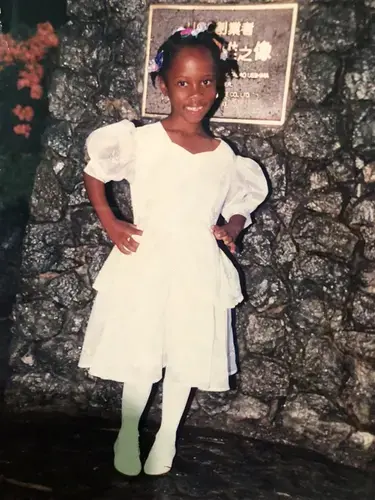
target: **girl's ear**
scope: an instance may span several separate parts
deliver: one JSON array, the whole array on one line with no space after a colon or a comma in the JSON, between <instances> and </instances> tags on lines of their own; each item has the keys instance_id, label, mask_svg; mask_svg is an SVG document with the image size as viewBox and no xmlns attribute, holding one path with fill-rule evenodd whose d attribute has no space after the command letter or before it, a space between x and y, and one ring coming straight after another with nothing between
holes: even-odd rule
<instances>
[{"instance_id":1,"label":"girl's ear","mask_svg":"<svg viewBox=\"0 0 375 500\"><path fill-rule=\"evenodd\" d=\"M166 84L161 76L158 76L157 79L159 87L163 95L168 96L168 90Z\"/></svg>"}]
</instances>

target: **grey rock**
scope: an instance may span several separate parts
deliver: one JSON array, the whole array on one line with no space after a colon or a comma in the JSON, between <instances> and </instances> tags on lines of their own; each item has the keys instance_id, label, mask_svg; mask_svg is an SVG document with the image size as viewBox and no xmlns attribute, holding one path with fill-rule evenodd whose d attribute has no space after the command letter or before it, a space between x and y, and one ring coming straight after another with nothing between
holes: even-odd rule
<instances>
[{"instance_id":1,"label":"grey rock","mask_svg":"<svg viewBox=\"0 0 375 500\"><path fill-rule=\"evenodd\" d=\"M274 249L274 253L275 261L281 266L288 263L291 263L294 259L298 252L295 244L292 238L288 232L283 232L278 239L276 247Z\"/></svg>"},{"instance_id":2,"label":"grey rock","mask_svg":"<svg viewBox=\"0 0 375 500\"><path fill-rule=\"evenodd\" d=\"M375 301L375 297L361 292L357 292L354 297L352 315L355 328L362 329L370 331L374 331L374 321Z\"/></svg>"},{"instance_id":3,"label":"grey rock","mask_svg":"<svg viewBox=\"0 0 375 500\"><path fill-rule=\"evenodd\" d=\"M365 48L355 54L353 58L352 63L349 67L348 71L345 76L345 93L349 99L358 100L375 100L375 91L373 83L375 79L375 61L374 48Z\"/></svg>"},{"instance_id":4,"label":"grey rock","mask_svg":"<svg viewBox=\"0 0 375 500\"><path fill-rule=\"evenodd\" d=\"M88 288L80 277L74 270L70 272L56 277L49 282L47 286L47 292L49 297L58 304L68 307L75 303L80 303L84 304L91 300L93 295L92 291Z\"/></svg>"},{"instance_id":5,"label":"grey rock","mask_svg":"<svg viewBox=\"0 0 375 500\"><path fill-rule=\"evenodd\" d=\"M78 208L73 208L71 214L71 226L74 236L74 240L77 245L94 245L111 244L111 243L100 223L100 221L91 207L80 207Z\"/></svg>"},{"instance_id":6,"label":"grey rock","mask_svg":"<svg viewBox=\"0 0 375 500\"><path fill-rule=\"evenodd\" d=\"M268 267L262 267L253 265L253 266L244 269L246 280L246 289L248 293L249 303L259 311L262 312L267 310L278 309L287 303L288 297L287 290L282 280L277 276L272 268Z\"/></svg>"},{"instance_id":7,"label":"grey rock","mask_svg":"<svg viewBox=\"0 0 375 500\"><path fill-rule=\"evenodd\" d=\"M108 85L108 95L110 99L120 99L126 96L133 94L137 86L136 76L136 72L134 67L126 67L128 68L112 66L105 74L106 85Z\"/></svg>"},{"instance_id":8,"label":"grey rock","mask_svg":"<svg viewBox=\"0 0 375 500\"><path fill-rule=\"evenodd\" d=\"M74 124L86 117L94 117L96 113L94 107L91 102L91 97L98 88L98 81L94 76L80 75L75 74L68 71L57 70L54 75L49 94L50 104L49 109L52 116L59 120L68 120Z\"/></svg>"},{"instance_id":9,"label":"grey rock","mask_svg":"<svg viewBox=\"0 0 375 500\"><path fill-rule=\"evenodd\" d=\"M375 381L374 372L372 366L368 361L362 360L355 360L351 368L351 376L347 382L342 395L342 399L349 415L353 416L363 425L373 425L375 422L375 416L374 412L375 408Z\"/></svg>"},{"instance_id":10,"label":"grey rock","mask_svg":"<svg viewBox=\"0 0 375 500\"><path fill-rule=\"evenodd\" d=\"M354 108L354 114L353 121L354 119L353 142L353 146L358 153L371 159L373 156L375 149L374 145L375 143L375 109L373 103L362 102L357 104Z\"/></svg>"},{"instance_id":11,"label":"grey rock","mask_svg":"<svg viewBox=\"0 0 375 500\"><path fill-rule=\"evenodd\" d=\"M363 167L363 174L364 182L367 183L375 183L375 162L372 162Z\"/></svg>"},{"instance_id":12,"label":"grey rock","mask_svg":"<svg viewBox=\"0 0 375 500\"><path fill-rule=\"evenodd\" d=\"M67 157L72 143L72 139L73 131L71 126L69 122L65 121L59 121L51 124L47 129L45 135L45 144L54 151L54 152L63 157Z\"/></svg>"},{"instance_id":13,"label":"grey rock","mask_svg":"<svg viewBox=\"0 0 375 500\"><path fill-rule=\"evenodd\" d=\"M286 184L287 180L286 171L286 166L285 162L281 157L277 156L272 156L263 160L263 164L270 179L271 187L272 199L276 200L286 196Z\"/></svg>"},{"instance_id":14,"label":"grey rock","mask_svg":"<svg viewBox=\"0 0 375 500\"><path fill-rule=\"evenodd\" d=\"M87 248L86 259L88 265L88 275L92 284L95 280L98 273L103 265L111 250L110 246L98 246L94 248L93 247Z\"/></svg>"},{"instance_id":15,"label":"grey rock","mask_svg":"<svg viewBox=\"0 0 375 500\"><path fill-rule=\"evenodd\" d=\"M270 142L263 138L259 137L255 137L251 136L246 139L246 147L248 155L252 158L256 160L263 160L273 155L274 151Z\"/></svg>"},{"instance_id":16,"label":"grey rock","mask_svg":"<svg viewBox=\"0 0 375 500\"><path fill-rule=\"evenodd\" d=\"M253 230L245 235L244 240L245 245L245 249L239 254L237 259L240 264L245 266L249 266L255 263L259 265L264 266L271 265L272 261L272 250L270 238L259 230Z\"/></svg>"},{"instance_id":17,"label":"grey rock","mask_svg":"<svg viewBox=\"0 0 375 500\"><path fill-rule=\"evenodd\" d=\"M304 358L296 373L297 378L296 383L299 389L307 392L322 394L329 398L334 398L338 396L344 379L343 356L328 337L319 338L313 335L306 344Z\"/></svg>"},{"instance_id":18,"label":"grey rock","mask_svg":"<svg viewBox=\"0 0 375 500\"><path fill-rule=\"evenodd\" d=\"M300 197L294 193L289 195L285 200L277 200L273 205L275 209L278 216L286 227L289 227L296 212L298 207L301 203Z\"/></svg>"},{"instance_id":19,"label":"grey rock","mask_svg":"<svg viewBox=\"0 0 375 500\"><path fill-rule=\"evenodd\" d=\"M34 189L30 203L30 213L33 220L39 222L54 222L63 220L65 208L67 204L67 200L65 195L60 186L56 176L52 169L50 164L42 161L38 168L34 185Z\"/></svg>"},{"instance_id":20,"label":"grey rock","mask_svg":"<svg viewBox=\"0 0 375 500\"><path fill-rule=\"evenodd\" d=\"M60 305L48 300L40 300L42 301L28 303L28 302L23 303L19 308L16 317L17 324L24 337L35 341L39 341L54 338L61 330L64 320L66 312Z\"/></svg>"},{"instance_id":21,"label":"grey rock","mask_svg":"<svg viewBox=\"0 0 375 500\"><path fill-rule=\"evenodd\" d=\"M319 104L332 92L335 79L340 63L336 57L323 53L312 53L307 57L302 59L297 66L296 77L294 85L294 90L298 98L315 104Z\"/></svg>"},{"instance_id":22,"label":"grey rock","mask_svg":"<svg viewBox=\"0 0 375 500\"><path fill-rule=\"evenodd\" d=\"M70 193L68 200L68 205L71 207L79 207L82 205L89 205L90 201L89 199L83 182L77 184L74 189L72 193Z\"/></svg>"},{"instance_id":23,"label":"grey rock","mask_svg":"<svg viewBox=\"0 0 375 500\"><path fill-rule=\"evenodd\" d=\"M55 374L67 377L71 376L72 371L76 369L79 359L80 354L79 343L76 336L72 334L70 335L59 335L55 338L38 343L35 348L35 356L38 361L39 368L43 368L48 370L48 367L52 367Z\"/></svg>"},{"instance_id":24,"label":"grey rock","mask_svg":"<svg viewBox=\"0 0 375 500\"><path fill-rule=\"evenodd\" d=\"M330 179L335 183L343 183L350 182L355 180L357 174L355 166L355 161L353 157L347 153L343 153L341 156L333 160L327 167L328 174Z\"/></svg>"},{"instance_id":25,"label":"grey rock","mask_svg":"<svg viewBox=\"0 0 375 500\"><path fill-rule=\"evenodd\" d=\"M302 438L312 444L313 443L314 448L324 453L328 453L328 442L330 443L331 451L340 447L342 442L346 440L350 435L353 429L350 425L341 419L333 420L331 416L337 412L336 407L324 396L312 394L299 394L295 398L290 400L285 404L282 419L283 425Z\"/></svg>"},{"instance_id":26,"label":"grey rock","mask_svg":"<svg viewBox=\"0 0 375 500\"><path fill-rule=\"evenodd\" d=\"M358 331L346 330L341 330L334 333L334 341L340 350L347 355L370 360L375 360L375 337L374 333L366 333Z\"/></svg>"},{"instance_id":27,"label":"grey rock","mask_svg":"<svg viewBox=\"0 0 375 500\"><path fill-rule=\"evenodd\" d=\"M336 150L340 148L340 144L337 132L337 119L335 114L324 109L309 109L297 111L290 117L285 129L284 140L286 148L292 155L296 155L303 158L316 159L330 158Z\"/></svg>"},{"instance_id":28,"label":"grey rock","mask_svg":"<svg viewBox=\"0 0 375 500\"><path fill-rule=\"evenodd\" d=\"M103 17L106 11L105 6L105 0L93 0L89 3L84 0L67 0L67 13L73 16L79 16L79 18L97 20L101 16Z\"/></svg>"},{"instance_id":29,"label":"grey rock","mask_svg":"<svg viewBox=\"0 0 375 500\"><path fill-rule=\"evenodd\" d=\"M90 61L90 70L98 70L106 62L111 60L111 48L106 43L106 38L103 37L103 28L98 24L91 23L87 24L79 24L68 23L63 29L60 35L60 52L59 63L61 67L68 68L76 72L80 71L86 66L88 61Z\"/></svg>"},{"instance_id":30,"label":"grey rock","mask_svg":"<svg viewBox=\"0 0 375 500\"><path fill-rule=\"evenodd\" d=\"M294 260L289 273L289 282L297 295L304 294L308 291L315 296L323 299L328 303L332 301L338 304L344 304L347 300L350 288L350 268L344 264L335 262L328 258L315 255L311 255L300 253L298 257Z\"/></svg>"},{"instance_id":31,"label":"grey rock","mask_svg":"<svg viewBox=\"0 0 375 500\"><path fill-rule=\"evenodd\" d=\"M199 406L203 412L210 416L216 415L222 412L227 412L230 407L230 398L227 397L225 393L212 393L204 391L198 391L196 396L196 400Z\"/></svg>"},{"instance_id":32,"label":"grey rock","mask_svg":"<svg viewBox=\"0 0 375 500\"><path fill-rule=\"evenodd\" d=\"M322 334L342 328L344 317L344 311L342 306L333 302L328 303L308 289L301 288L298 290L298 294L288 308L288 312L295 327L304 332L309 333L313 332L317 334Z\"/></svg>"},{"instance_id":33,"label":"grey rock","mask_svg":"<svg viewBox=\"0 0 375 500\"><path fill-rule=\"evenodd\" d=\"M303 34L302 38L307 46L316 51L328 52L345 51L355 46L356 42L357 27L356 18L356 12L354 8L349 6L345 6L337 5L318 6L320 8L312 9L312 13L306 24L307 29Z\"/></svg>"},{"instance_id":34,"label":"grey rock","mask_svg":"<svg viewBox=\"0 0 375 500\"><path fill-rule=\"evenodd\" d=\"M305 213L299 216L296 220L293 226L293 236L296 242L299 244L300 248L308 252L317 252L321 253L345 260L350 260L359 237L354 234L343 224L327 217Z\"/></svg>"},{"instance_id":35,"label":"grey rock","mask_svg":"<svg viewBox=\"0 0 375 500\"><path fill-rule=\"evenodd\" d=\"M244 395L254 396L266 401L270 401L271 399L285 397L289 384L289 375L287 370L280 364L265 358L255 358L244 361L242 365L241 390Z\"/></svg>"},{"instance_id":36,"label":"grey rock","mask_svg":"<svg viewBox=\"0 0 375 500\"><path fill-rule=\"evenodd\" d=\"M235 421L248 420L262 420L266 418L269 412L269 406L265 403L256 398L239 394L234 400L231 405L231 406L227 411L228 416L232 417Z\"/></svg>"},{"instance_id":37,"label":"grey rock","mask_svg":"<svg viewBox=\"0 0 375 500\"><path fill-rule=\"evenodd\" d=\"M349 214L348 219L350 226L360 226L373 227L375 223L375 200L372 196L361 199L357 202L352 208Z\"/></svg>"},{"instance_id":38,"label":"grey rock","mask_svg":"<svg viewBox=\"0 0 375 500\"><path fill-rule=\"evenodd\" d=\"M127 181L122 181L113 183L113 191L114 197L116 204L125 220L132 222L133 220L133 214L130 187Z\"/></svg>"},{"instance_id":39,"label":"grey rock","mask_svg":"<svg viewBox=\"0 0 375 500\"><path fill-rule=\"evenodd\" d=\"M369 227L363 226L360 229L362 237L364 238L365 242L364 253L364 257L369 260L371 261L375 261L375 233L373 229L373 227Z\"/></svg>"},{"instance_id":40,"label":"grey rock","mask_svg":"<svg viewBox=\"0 0 375 500\"><path fill-rule=\"evenodd\" d=\"M283 318L277 318L275 319L262 316L255 314L249 314L245 338L245 346L248 352L269 356L273 355L278 347L286 342L286 335L285 324Z\"/></svg>"},{"instance_id":41,"label":"grey rock","mask_svg":"<svg viewBox=\"0 0 375 500\"><path fill-rule=\"evenodd\" d=\"M131 121L139 119L139 111L135 107L131 106L129 102L124 98L109 98L100 94L95 100L95 104L101 113L101 114L112 118L117 121L124 119Z\"/></svg>"},{"instance_id":42,"label":"grey rock","mask_svg":"<svg viewBox=\"0 0 375 500\"><path fill-rule=\"evenodd\" d=\"M307 208L315 212L328 214L335 218L339 216L342 210L343 198L341 192L335 191L337 192L323 193L310 199L306 205Z\"/></svg>"},{"instance_id":43,"label":"grey rock","mask_svg":"<svg viewBox=\"0 0 375 500\"><path fill-rule=\"evenodd\" d=\"M373 263L369 263L360 272L359 277L361 289L364 292L370 294L375 294L375 264ZM374 328L375 326L375 321L374 323Z\"/></svg>"}]
</instances>

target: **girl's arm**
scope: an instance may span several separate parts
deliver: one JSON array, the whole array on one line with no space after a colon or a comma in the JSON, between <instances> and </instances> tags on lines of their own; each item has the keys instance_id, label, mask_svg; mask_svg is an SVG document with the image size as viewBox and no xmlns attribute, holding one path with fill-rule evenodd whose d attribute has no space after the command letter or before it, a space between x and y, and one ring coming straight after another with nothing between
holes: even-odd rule
<instances>
[{"instance_id":1,"label":"girl's arm","mask_svg":"<svg viewBox=\"0 0 375 500\"><path fill-rule=\"evenodd\" d=\"M89 199L103 227L112 241L122 253L129 254L136 251L139 245L132 237L134 235L141 235L142 231L140 230L133 224L118 220L115 216L108 203L105 192L105 186L103 182L85 173L84 174L84 182Z\"/></svg>"},{"instance_id":2,"label":"girl's arm","mask_svg":"<svg viewBox=\"0 0 375 500\"><path fill-rule=\"evenodd\" d=\"M214 236L219 240L222 240L232 253L234 253L236 249L235 242L241 232L244 228L246 221L246 217L239 214L231 215L229 222L221 227L216 225L212 228Z\"/></svg>"}]
</instances>

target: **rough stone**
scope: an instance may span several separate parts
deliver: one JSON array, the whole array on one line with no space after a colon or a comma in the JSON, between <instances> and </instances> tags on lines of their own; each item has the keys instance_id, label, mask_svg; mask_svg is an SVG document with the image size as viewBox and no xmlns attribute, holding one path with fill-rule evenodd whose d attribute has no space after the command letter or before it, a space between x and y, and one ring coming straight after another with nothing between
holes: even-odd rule
<instances>
[{"instance_id":1,"label":"rough stone","mask_svg":"<svg viewBox=\"0 0 375 500\"><path fill-rule=\"evenodd\" d=\"M270 400L276 398L280 398L285 396L289 385L289 375L287 370L280 364L265 358L250 358L242 363L242 368L241 389L244 395L254 396L263 399Z\"/></svg>"},{"instance_id":2,"label":"rough stone","mask_svg":"<svg viewBox=\"0 0 375 500\"><path fill-rule=\"evenodd\" d=\"M357 27L356 20L356 11L354 7L338 5L337 5L318 6L320 7L312 10L311 15L307 21L307 30L303 34L302 39L308 47L316 51L328 52L345 51L355 46L356 42Z\"/></svg>"},{"instance_id":3,"label":"rough stone","mask_svg":"<svg viewBox=\"0 0 375 500\"><path fill-rule=\"evenodd\" d=\"M362 291L369 294L375 294L375 264L371 263L373 264L367 264L365 268L360 271L359 278L360 282Z\"/></svg>"},{"instance_id":4,"label":"rough stone","mask_svg":"<svg viewBox=\"0 0 375 500\"><path fill-rule=\"evenodd\" d=\"M309 252L318 252L349 261L351 257L358 240L358 237L354 234L343 224L332 219L322 216L309 214L305 213L298 217L295 222L293 228L293 237L302 250Z\"/></svg>"},{"instance_id":5,"label":"rough stone","mask_svg":"<svg viewBox=\"0 0 375 500\"><path fill-rule=\"evenodd\" d=\"M85 0L67 0L67 13L74 16L79 16L79 18L97 20L99 16L104 16L105 12L105 0L93 0L89 3Z\"/></svg>"},{"instance_id":6,"label":"rough stone","mask_svg":"<svg viewBox=\"0 0 375 500\"><path fill-rule=\"evenodd\" d=\"M286 172L286 165L284 160L278 156L271 156L263 160L263 164L269 177L272 188L271 197L275 200L282 198L286 196L287 179Z\"/></svg>"},{"instance_id":7,"label":"rough stone","mask_svg":"<svg viewBox=\"0 0 375 500\"><path fill-rule=\"evenodd\" d=\"M50 103L49 108L51 115L58 120L68 120L74 124L87 117L96 115L94 107L90 101L91 96L98 88L98 84L97 79L93 76L82 76L62 70L56 70L51 86L49 94L49 99Z\"/></svg>"},{"instance_id":8,"label":"rough stone","mask_svg":"<svg viewBox=\"0 0 375 500\"><path fill-rule=\"evenodd\" d=\"M258 420L265 419L269 413L269 409L268 405L258 399L248 396L243 395L239 395L233 402L230 408L228 409L227 414L236 420Z\"/></svg>"},{"instance_id":9,"label":"rough stone","mask_svg":"<svg viewBox=\"0 0 375 500\"><path fill-rule=\"evenodd\" d=\"M337 183L344 183L354 181L356 178L357 173L356 171L355 162L352 156L344 152L339 158L333 160L327 167L328 175L332 182Z\"/></svg>"},{"instance_id":10,"label":"rough stone","mask_svg":"<svg viewBox=\"0 0 375 500\"><path fill-rule=\"evenodd\" d=\"M49 297L58 304L67 307L71 306L74 303L87 303L93 296L93 291L86 287L83 281L75 271L73 271L56 277L49 282L47 286L47 292Z\"/></svg>"},{"instance_id":11,"label":"rough stone","mask_svg":"<svg viewBox=\"0 0 375 500\"><path fill-rule=\"evenodd\" d=\"M64 210L66 206L66 196L60 187L56 176L51 168L50 164L46 162L42 162L38 168L34 185L34 189L30 203L30 212L33 221L42 222L55 222L63 219L64 215Z\"/></svg>"},{"instance_id":12,"label":"rough stone","mask_svg":"<svg viewBox=\"0 0 375 500\"><path fill-rule=\"evenodd\" d=\"M355 56L345 76L345 93L349 99L362 100L375 100L375 91L373 83L375 79L375 57L373 48L365 48L355 54Z\"/></svg>"},{"instance_id":13,"label":"rough stone","mask_svg":"<svg viewBox=\"0 0 375 500\"><path fill-rule=\"evenodd\" d=\"M254 314L250 314L248 318L248 323L245 338L245 345L248 352L251 353L261 354L267 356L272 356L278 347L285 342L286 331L285 330L285 324L282 318L272 319L273 318L264 317Z\"/></svg>"},{"instance_id":14,"label":"rough stone","mask_svg":"<svg viewBox=\"0 0 375 500\"><path fill-rule=\"evenodd\" d=\"M352 208L348 218L350 226L362 226L373 227L375 223L375 200L373 197L369 197L360 200Z\"/></svg>"},{"instance_id":15,"label":"rough stone","mask_svg":"<svg viewBox=\"0 0 375 500\"><path fill-rule=\"evenodd\" d=\"M356 331L348 331L342 330L334 333L334 340L336 345L347 355L371 360L375 360L375 337L374 333L367 333Z\"/></svg>"},{"instance_id":16,"label":"rough stone","mask_svg":"<svg viewBox=\"0 0 375 500\"><path fill-rule=\"evenodd\" d=\"M339 350L334 346L328 337L319 338L313 335L306 344L303 361L296 374L298 378L296 383L301 390L311 393L317 393L322 394L331 399L338 396L342 385L343 375L343 357Z\"/></svg>"},{"instance_id":17,"label":"rough stone","mask_svg":"<svg viewBox=\"0 0 375 500\"><path fill-rule=\"evenodd\" d=\"M249 298L249 303L259 311L262 312L268 310L282 307L287 301L287 290L282 280L277 276L272 268L266 267L254 266L244 269L246 280L246 288Z\"/></svg>"},{"instance_id":18,"label":"rough stone","mask_svg":"<svg viewBox=\"0 0 375 500\"><path fill-rule=\"evenodd\" d=\"M297 98L316 104L322 103L332 91L338 69L340 64L339 59L328 54L320 53L311 53L308 57L303 59L297 68L294 88Z\"/></svg>"},{"instance_id":19,"label":"rough stone","mask_svg":"<svg viewBox=\"0 0 375 500\"><path fill-rule=\"evenodd\" d=\"M22 332L23 336L34 341L39 341L49 339L55 337L61 330L63 323L64 323L65 311L60 305L48 300L42 300L37 303L26 303L21 306L16 316L18 327Z\"/></svg>"},{"instance_id":20,"label":"rough stone","mask_svg":"<svg viewBox=\"0 0 375 500\"><path fill-rule=\"evenodd\" d=\"M366 361L357 359L352 363L351 376L347 382L342 395L342 399L345 405L347 412L359 422L363 425L373 425L375 421L374 411L375 407L375 379L372 366Z\"/></svg>"},{"instance_id":21,"label":"rough stone","mask_svg":"<svg viewBox=\"0 0 375 500\"><path fill-rule=\"evenodd\" d=\"M336 150L340 148L340 144L337 132L337 119L334 113L326 110L309 109L297 111L291 116L286 126L284 138L285 145L290 154L309 159L317 159L330 158Z\"/></svg>"},{"instance_id":22,"label":"rough stone","mask_svg":"<svg viewBox=\"0 0 375 500\"><path fill-rule=\"evenodd\" d=\"M111 61L111 48L106 44L106 40L103 35L103 28L98 24L91 23L87 24L76 24L69 22L63 29L60 35L60 40L61 48L59 58L59 63L61 67L68 68L76 72L80 72L87 65L87 61L90 61L90 70L98 70L103 61Z\"/></svg>"},{"instance_id":23,"label":"rough stone","mask_svg":"<svg viewBox=\"0 0 375 500\"><path fill-rule=\"evenodd\" d=\"M347 300L350 288L350 269L346 265L333 261L326 257L322 257L317 255L308 255L302 253L294 260L289 273L289 282L297 295L303 294L310 291L314 296L322 298L328 303L333 301L337 304L344 304Z\"/></svg>"},{"instance_id":24,"label":"rough stone","mask_svg":"<svg viewBox=\"0 0 375 500\"><path fill-rule=\"evenodd\" d=\"M295 244L292 238L289 233L285 232L281 234L281 235L277 242L277 245L274 251L275 260L279 265L283 265L289 263L293 261L298 252Z\"/></svg>"},{"instance_id":25,"label":"rough stone","mask_svg":"<svg viewBox=\"0 0 375 500\"><path fill-rule=\"evenodd\" d=\"M73 133L71 125L66 121L58 121L60 122L55 122L50 125L45 135L45 144L50 148L56 153L62 157L67 158L72 142L72 135Z\"/></svg>"},{"instance_id":26,"label":"rough stone","mask_svg":"<svg viewBox=\"0 0 375 500\"><path fill-rule=\"evenodd\" d=\"M327 453L327 442L330 442L331 449L340 447L341 443L349 437L352 431L352 427L341 420L333 421L331 417L336 411L335 407L328 399L321 395L309 394L299 394L294 399L287 402L282 413L283 425L302 438L314 443L314 447L323 453Z\"/></svg>"},{"instance_id":27,"label":"rough stone","mask_svg":"<svg viewBox=\"0 0 375 500\"><path fill-rule=\"evenodd\" d=\"M335 218L339 216L342 210L343 198L341 192L335 191L337 192L323 193L312 198L306 205L307 208L315 212L322 213L330 215Z\"/></svg>"},{"instance_id":28,"label":"rough stone","mask_svg":"<svg viewBox=\"0 0 375 500\"><path fill-rule=\"evenodd\" d=\"M263 161L266 158L272 156L274 152L272 146L269 141L263 138L259 137L250 137L246 139L246 149L249 156L254 159Z\"/></svg>"},{"instance_id":29,"label":"rough stone","mask_svg":"<svg viewBox=\"0 0 375 500\"><path fill-rule=\"evenodd\" d=\"M374 321L375 301L375 297L361 292L357 292L354 297L353 302L353 312L352 310L353 320L356 328L372 331L374 330Z\"/></svg>"},{"instance_id":30,"label":"rough stone","mask_svg":"<svg viewBox=\"0 0 375 500\"><path fill-rule=\"evenodd\" d=\"M372 158L375 151L374 143L375 145L375 111L373 103L362 102L357 104L354 108L353 121L354 119L353 140L353 146L357 152L365 157Z\"/></svg>"}]
</instances>

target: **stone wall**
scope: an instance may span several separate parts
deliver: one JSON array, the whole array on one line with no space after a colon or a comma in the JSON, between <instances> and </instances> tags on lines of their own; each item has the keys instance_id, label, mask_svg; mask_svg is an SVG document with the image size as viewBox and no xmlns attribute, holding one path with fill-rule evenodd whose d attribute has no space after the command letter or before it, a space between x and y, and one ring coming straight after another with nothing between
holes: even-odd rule
<instances>
[{"instance_id":1,"label":"stone wall","mask_svg":"<svg viewBox=\"0 0 375 500\"><path fill-rule=\"evenodd\" d=\"M234 390L224 394L197 393L188 422L312 448L337 460L362 466L375 458L375 197L375 86L375 4L374 0L330 1L300 0L290 111L286 125L277 129L253 126L212 126L215 131L233 141L241 152L259 160L267 170L273 184L272 198L257 212L256 221L244 237L244 247L240 257L249 300L238 308L237 327L241 372ZM59 67L55 72L50 97L51 120L45 138L44 157L40 164L31 203L31 216L23 251L22 288L14 313L16 320L11 359L13 373L7 391L7 404L14 409L39 409L110 414L120 409L120 385L91 378L76 367L93 296L91 284L111 247L89 204L82 182L85 136L97 126L124 118L139 120L147 6L143 0L67 0L70 20L61 32L62 42ZM114 185L115 197L126 218L131 217L128 187L122 183Z\"/></svg>"}]
</instances>

